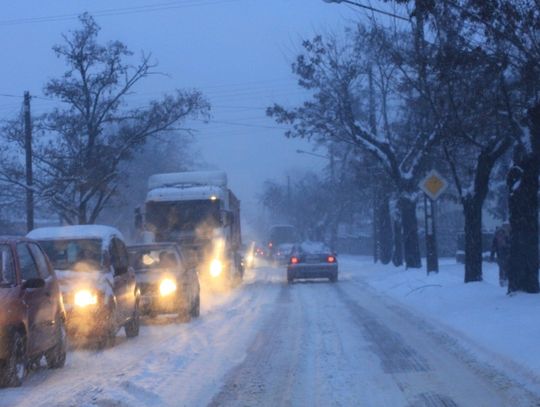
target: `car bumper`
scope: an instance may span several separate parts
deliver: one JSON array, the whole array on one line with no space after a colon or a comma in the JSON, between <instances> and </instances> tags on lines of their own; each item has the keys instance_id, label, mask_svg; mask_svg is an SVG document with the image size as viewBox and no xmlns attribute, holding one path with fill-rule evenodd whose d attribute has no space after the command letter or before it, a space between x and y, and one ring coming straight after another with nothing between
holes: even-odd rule
<instances>
[{"instance_id":1,"label":"car bumper","mask_svg":"<svg viewBox=\"0 0 540 407\"><path fill-rule=\"evenodd\" d=\"M110 332L114 317L108 307L102 306L94 307L91 306L83 308L75 307L70 307L66 311L66 327L68 335L72 337L83 337L87 338L94 337L100 337Z\"/></svg>"},{"instance_id":2,"label":"car bumper","mask_svg":"<svg viewBox=\"0 0 540 407\"><path fill-rule=\"evenodd\" d=\"M142 294L140 300L140 309L143 314L156 313L174 313L179 312L182 308L183 302L178 294L174 294L167 296L162 296L158 294Z\"/></svg>"},{"instance_id":3,"label":"car bumper","mask_svg":"<svg viewBox=\"0 0 540 407\"><path fill-rule=\"evenodd\" d=\"M301 278L329 278L336 277L338 273L338 268L337 264L301 264L292 266L290 264L287 269L287 274L288 278L298 279Z\"/></svg>"}]
</instances>

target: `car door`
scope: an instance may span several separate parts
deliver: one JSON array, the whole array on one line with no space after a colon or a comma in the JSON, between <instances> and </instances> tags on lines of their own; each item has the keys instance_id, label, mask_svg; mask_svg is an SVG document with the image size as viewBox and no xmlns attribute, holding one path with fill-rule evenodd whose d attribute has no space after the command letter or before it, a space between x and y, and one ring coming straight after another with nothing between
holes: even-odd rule
<instances>
[{"instance_id":1,"label":"car door","mask_svg":"<svg viewBox=\"0 0 540 407\"><path fill-rule=\"evenodd\" d=\"M56 329L57 317L59 313L60 295L59 287L52 273L51 267L41 248L36 243L28 243L28 247L30 250L40 276L45 281L45 285L43 288L45 292L46 300L43 304L46 308L42 311L47 313L50 323L45 326L44 335L47 335L47 339L52 342L50 346L54 345Z\"/></svg>"},{"instance_id":2,"label":"car door","mask_svg":"<svg viewBox=\"0 0 540 407\"><path fill-rule=\"evenodd\" d=\"M28 324L28 350L29 354L34 354L46 350L49 344L49 338L53 322L50 313L50 299L47 295L47 286L39 288L29 288L23 289L22 296L27 308ZM31 279L41 278L37 266L26 242L21 242L16 245L17 256L21 277L21 285Z\"/></svg>"}]
</instances>

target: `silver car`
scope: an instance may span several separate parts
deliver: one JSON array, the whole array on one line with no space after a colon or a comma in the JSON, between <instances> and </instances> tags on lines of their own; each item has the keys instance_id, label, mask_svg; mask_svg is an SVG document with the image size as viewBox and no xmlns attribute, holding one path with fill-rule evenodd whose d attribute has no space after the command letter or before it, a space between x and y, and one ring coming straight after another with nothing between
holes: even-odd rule
<instances>
[{"instance_id":1,"label":"silver car","mask_svg":"<svg viewBox=\"0 0 540 407\"><path fill-rule=\"evenodd\" d=\"M316 278L327 278L332 282L338 281L338 264L336 254L329 249L324 243L320 242L307 241L293 246L289 259L287 267L287 279L288 283L292 283L295 279Z\"/></svg>"}]
</instances>

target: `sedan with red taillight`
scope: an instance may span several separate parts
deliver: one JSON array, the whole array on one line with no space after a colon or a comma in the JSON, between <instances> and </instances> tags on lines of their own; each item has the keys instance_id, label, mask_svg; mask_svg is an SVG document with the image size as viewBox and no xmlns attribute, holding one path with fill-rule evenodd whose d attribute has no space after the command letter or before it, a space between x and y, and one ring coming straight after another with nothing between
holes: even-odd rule
<instances>
[{"instance_id":1,"label":"sedan with red taillight","mask_svg":"<svg viewBox=\"0 0 540 407\"><path fill-rule=\"evenodd\" d=\"M307 241L293 246L287 268L287 279L288 283L292 283L296 279L328 278L332 282L336 282L338 278L338 267L337 256L322 242Z\"/></svg>"}]
</instances>

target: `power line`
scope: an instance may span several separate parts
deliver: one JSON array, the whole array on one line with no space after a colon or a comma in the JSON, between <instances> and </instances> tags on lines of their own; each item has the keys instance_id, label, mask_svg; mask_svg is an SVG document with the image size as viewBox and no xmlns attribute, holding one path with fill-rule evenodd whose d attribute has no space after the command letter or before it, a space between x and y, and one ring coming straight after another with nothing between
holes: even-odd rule
<instances>
[{"instance_id":1,"label":"power line","mask_svg":"<svg viewBox=\"0 0 540 407\"><path fill-rule=\"evenodd\" d=\"M410 19L390 12L360 3L355 1L347 0L322 0L328 3L344 3L355 6L356 7L366 9L371 11L377 13L385 15L406 21L410 21Z\"/></svg>"},{"instance_id":2,"label":"power line","mask_svg":"<svg viewBox=\"0 0 540 407\"><path fill-rule=\"evenodd\" d=\"M289 128L285 127L266 125L261 125L245 123L228 121L214 120L196 120L205 123L215 124L219 124L231 126L249 127L256 128L275 129L280 130L289 130Z\"/></svg>"},{"instance_id":3,"label":"power line","mask_svg":"<svg viewBox=\"0 0 540 407\"><path fill-rule=\"evenodd\" d=\"M96 17L125 15L167 10L195 7L242 1L243 0L219 0L201 1L187 0L189 1L177 2L179 1L149 5L131 7L107 9L92 11L89 13ZM70 20L78 18L80 14L64 14L62 15L57 15L38 17L23 18L7 20L0 20L0 26L8 26L39 23L54 22Z\"/></svg>"}]
</instances>

